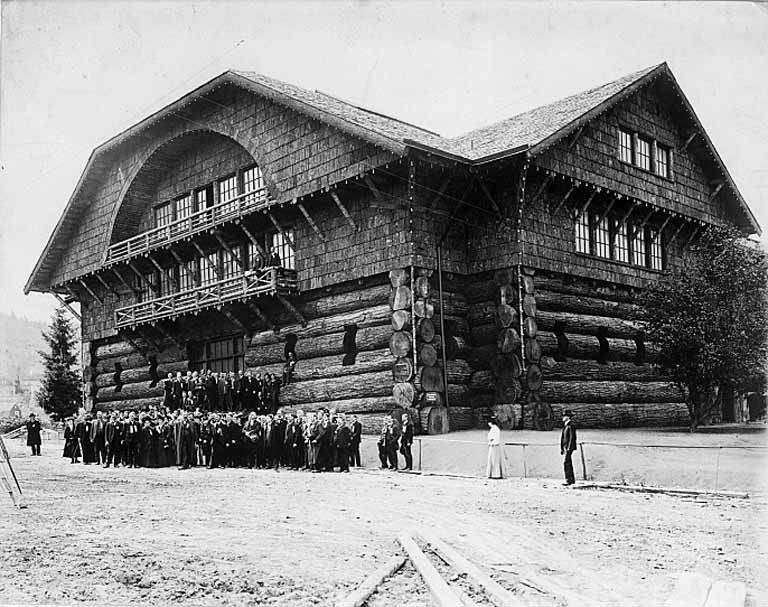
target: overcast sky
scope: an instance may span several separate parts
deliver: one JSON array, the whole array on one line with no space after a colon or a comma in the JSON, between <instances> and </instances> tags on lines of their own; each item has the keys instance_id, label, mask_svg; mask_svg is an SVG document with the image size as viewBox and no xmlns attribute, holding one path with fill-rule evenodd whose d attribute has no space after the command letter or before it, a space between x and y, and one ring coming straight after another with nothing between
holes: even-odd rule
<instances>
[{"instance_id":1,"label":"overcast sky","mask_svg":"<svg viewBox=\"0 0 768 607\"><path fill-rule=\"evenodd\" d=\"M768 230L768 9L751 3L452 3L422 2L380 4L373 2L171 2L65 1L2 1L0 176L0 311L45 320L56 303L51 295L23 295L23 287L64 207L93 148L125 128L228 68L253 70L309 88L322 90L450 136L667 60L764 230Z\"/></svg>"}]
</instances>

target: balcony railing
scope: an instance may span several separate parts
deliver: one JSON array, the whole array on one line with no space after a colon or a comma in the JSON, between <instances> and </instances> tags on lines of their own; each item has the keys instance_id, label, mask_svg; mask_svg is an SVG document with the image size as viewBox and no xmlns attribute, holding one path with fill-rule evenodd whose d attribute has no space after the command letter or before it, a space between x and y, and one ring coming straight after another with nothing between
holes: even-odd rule
<instances>
[{"instance_id":1,"label":"balcony railing","mask_svg":"<svg viewBox=\"0 0 768 607\"><path fill-rule=\"evenodd\" d=\"M186 238L190 236L207 230L215 226L238 218L261 208L268 207L272 202L265 187L239 195L229 200L196 212L188 216L147 231L125 240L109 245L105 265L111 265L147 252L151 250Z\"/></svg>"},{"instance_id":2,"label":"balcony railing","mask_svg":"<svg viewBox=\"0 0 768 607\"><path fill-rule=\"evenodd\" d=\"M256 271L251 271L205 285L147 301L124 307L115 310L115 328L131 327L181 315L192 314L227 303L262 295L289 294L297 290L296 271L273 266Z\"/></svg>"}]
</instances>

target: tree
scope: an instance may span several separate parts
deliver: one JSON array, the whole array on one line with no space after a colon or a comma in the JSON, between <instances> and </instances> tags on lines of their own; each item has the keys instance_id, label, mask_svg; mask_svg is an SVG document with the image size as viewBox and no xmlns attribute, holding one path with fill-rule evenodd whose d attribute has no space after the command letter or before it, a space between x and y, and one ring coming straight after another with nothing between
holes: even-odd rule
<instances>
[{"instance_id":1,"label":"tree","mask_svg":"<svg viewBox=\"0 0 768 607\"><path fill-rule=\"evenodd\" d=\"M81 383L78 371L73 370L77 358L72 350L75 342L69 320L65 316L63 307L58 307L53 315L48 330L42 334L49 348L49 352L37 351L43 360L45 369L41 383L41 387L36 396L38 404L55 419L61 420L70 415L76 413L82 399Z\"/></svg>"},{"instance_id":2,"label":"tree","mask_svg":"<svg viewBox=\"0 0 768 607\"><path fill-rule=\"evenodd\" d=\"M666 369L685 395L689 413L691 431L709 420L721 404L724 389L738 389L757 376L765 373L768 356L768 259L764 251L746 241L733 228L711 227L704 231L700 239L684 256L680 265L665 275L644 293L640 318L644 322L649 339L660 345L660 365Z\"/></svg>"}]
</instances>

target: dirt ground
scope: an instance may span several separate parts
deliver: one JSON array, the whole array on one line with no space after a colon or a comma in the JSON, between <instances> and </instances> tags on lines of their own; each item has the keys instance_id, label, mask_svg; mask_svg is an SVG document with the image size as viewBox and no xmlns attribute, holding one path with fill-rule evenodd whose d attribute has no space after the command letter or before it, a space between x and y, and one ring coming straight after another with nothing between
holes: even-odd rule
<instances>
[{"instance_id":1,"label":"dirt ground","mask_svg":"<svg viewBox=\"0 0 768 607\"><path fill-rule=\"evenodd\" d=\"M714 579L746 582L751 605L767 605L768 500L760 495L749 499L680 497L564 487L553 481L506 479L502 481L402 474L370 468L342 474L247 470L108 469L72 464L60 456L60 444L44 443L44 457L31 458L19 441L10 441L9 448L29 506L17 511L5 496L0 496L0 604L60 603L222 605L331 605L354 589L370 573L399 550L394 537L401 531L429 527L531 605L663 605L679 571L697 571ZM409 564L368 601L370 606L433 604L415 571Z\"/></svg>"}]
</instances>

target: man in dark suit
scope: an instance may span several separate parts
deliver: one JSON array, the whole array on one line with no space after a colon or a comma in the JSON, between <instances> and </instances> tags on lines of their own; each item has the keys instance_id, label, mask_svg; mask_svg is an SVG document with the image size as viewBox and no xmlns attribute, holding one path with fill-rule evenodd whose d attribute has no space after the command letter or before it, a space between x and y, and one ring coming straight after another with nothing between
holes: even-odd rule
<instances>
[{"instance_id":1,"label":"man in dark suit","mask_svg":"<svg viewBox=\"0 0 768 607\"><path fill-rule=\"evenodd\" d=\"M564 471L566 480L565 485L571 485L575 483L575 479L571 457L577 446L577 437L576 430L572 422L573 415L572 411L566 409L563 413L563 426L561 434L561 453L564 457Z\"/></svg>"},{"instance_id":2,"label":"man in dark suit","mask_svg":"<svg viewBox=\"0 0 768 607\"><path fill-rule=\"evenodd\" d=\"M31 447L33 457L34 456L41 456L41 424L39 420L37 420L34 413L30 413L28 421L26 422L27 442L27 446Z\"/></svg>"},{"instance_id":3,"label":"man in dark suit","mask_svg":"<svg viewBox=\"0 0 768 607\"><path fill-rule=\"evenodd\" d=\"M413 427L410 422L408 414L402 414L402 428L400 438L400 453L404 456L405 462L405 470L412 470L412 457L411 448L413 441Z\"/></svg>"},{"instance_id":4,"label":"man in dark suit","mask_svg":"<svg viewBox=\"0 0 768 607\"><path fill-rule=\"evenodd\" d=\"M176 377L173 381L172 390L172 409L176 410L181 408L182 404L184 388L184 383L181 372L177 372Z\"/></svg>"},{"instance_id":5,"label":"man in dark suit","mask_svg":"<svg viewBox=\"0 0 768 607\"><path fill-rule=\"evenodd\" d=\"M173 409L173 386L174 382L172 373L169 372L166 379L164 380L163 385L164 394L163 397L163 406L169 410Z\"/></svg>"},{"instance_id":6,"label":"man in dark suit","mask_svg":"<svg viewBox=\"0 0 768 607\"><path fill-rule=\"evenodd\" d=\"M351 426L351 436L350 457L352 466L361 467L360 447L362 434L362 426L358 416L354 415L354 420Z\"/></svg>"},{"instance_id":7,"label":"man in dark suit","mask_svg":"<svg viewBox=\"0 0 768 607\"><path fill-rule=\"evenodd\" d=\"M119 419L117 413L113 412L109 422L107 423L105 436L107 445L107 459L104 467L107 469L112 462L116 468L120 462L120 460L123 432L123 424Z\"/></svg>"},{"instance_id":8,"label":"man in dark suit","mask_svg":"<svg viewBox=\"0 0 768 607\"><path fill-rule=\"evenodd\" d=\"M83 459L83 463L87 465L95 461L95 457L93 447L90 436L91 436L92 424L92 417L90 413L86 413L83 417L78 420L75 427L75 433Z\"/></svg>"},{"instance_id":9,"label":"man in dark suit","mask_svg":"<svg viewBox=\"0 0 768 607\"><path fill-rule=\"evenodd\" d=\"M106 447L106 427L107 423L104 418L102 412L98 410L96 417L91 426L91 433L90 438L93 446L95 462L102 465L106 463L107 456Z\"/></svg>"},{"instance_id":10,"label":"man in dark suit","mask_svg":"<svg viewBox=\"0 0 768 607\"><path fill-rule=\"evenodd\" d=\"M187 412L184 412L180 421L179 431L180 469L188 469L191 465L195 465L196 461L196 454L197 432L191 415Z\"/></svg>"},{"instance_id":11,"label":"man in dark suit","mask_svg":"<svg viewBox=\"0 0 768 607\"><path fill-rule=\"evenodd\" d=\"M123 441L125 453L125 459L127 467L133 468L138 466L139 460L139 450L140 426L134 412L130 412L128 421L123 428Z\"/></svg>"},{"instance_id":12,"label":"man in dark suit","mask_svg":"<svg viewBox=\"0 0 768 607\"><path fill-rule=\"evenodd\" d=\"M349 472L349 465L350 449L352 438L351 430L346 421L344 414L340 414L338 420L338 425L335 434L335 443L339 472Z\"/></svg>"}]
</instances>

